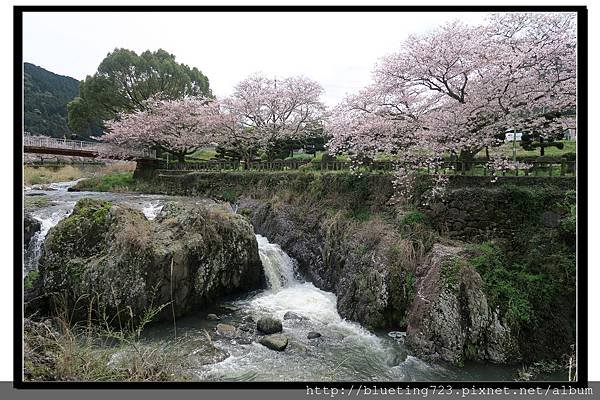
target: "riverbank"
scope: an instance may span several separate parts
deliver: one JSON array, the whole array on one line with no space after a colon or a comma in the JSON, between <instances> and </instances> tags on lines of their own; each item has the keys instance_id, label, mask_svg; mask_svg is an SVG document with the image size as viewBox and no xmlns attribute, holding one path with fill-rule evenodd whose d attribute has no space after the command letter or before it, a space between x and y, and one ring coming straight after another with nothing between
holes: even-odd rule
<instances>
[{"instance_id":1,"label":"riverbank","mask_svg":"<svg viewBox=\"0 0 600 400\"><path fill-rule=\"evenodd\" d=\"M49 230L47 244L51 247L42 258L41 272L30 273L26 279L26 312L36 323L44 323L43 332L51 331L51 341L40 340L35 333L26 332L34 350L27 357L29 379L104 380L181 380L224 381L228 380L305 381L327 379L352 380L467 380L512 379L514 368L470 365L460 368L432 364L408 355L401 332L370 332L356 323L345 320L338 314L335 294L321 290L298 275L297 264L276 245L261 237L256 239L268 287L234 295L224 303L194 309L190 315L173 318L166 314L167 321L148 324L140 331L137 324L98 324L97 313L83 315L73 311L77 304L89 304L96 311L99 301L90 303L76 292L65 298L78 299L77 303L58 301L47 319L42 307L32 307L29 301L39 284L60 284L61 280L49 279L47 269L53 265L51 277L62 271L75 280L71 287L74 291L90 279L85 278L100 264L105 265L101 270L108 273L116 266L121 278L112 286L122 305L135 306L143 292L136 292L134 283L141 275L122 264L133 257L137 266L144 259L138 250L125 256L130 242L143 242L143 232L132 236L123 218L128 215L144 226L155 220L169 230L178 225L163 210L175 201L176 208L197 207L200 199L111 193L68 192L66 184L44 193L52 199L54 206L39 209L36 215L53 215L61 209L64 216ZM258 329L261 318L275 318L280 321L282 333L289 343L280 354L262 344L267 339ZM107 230L106 224L118 226L122 239L93 240L101 247L97 251L86 252L82 242ZM207 223L193 224L195 212L182 212L190 219L185 225L189 229L179 229L191 243L207 242L190 234L190 229L206 229ZM112 281L103 278L89 283L92 291L102 297L101 288ZM178 255L190 245L182 246L170 240L175 259L186 260ZM197 362L212 354L213 345L223 357L206 363ZM167 271L167 288L171 267L167 256L167 261L151 267ZM206 200L201 202L208 206L230 211L229 206ZM168 353L144 363L140 360L151 355L154 350ZM58 252L68 252L70 261L64 262L52 256ZM174 282L174 297L179 297L184 286ZM60 238L65 247L55 248L56 238ZM121 297L121 292L134 289L133 295ZM104 257L102 246L114 246ZM172 276L186 277L176 268ZM142 221L137 210L141 210L148 221ZM222 279L203 280L212 285ZM135 372L125 379L121 373ZM121 281L128 283L123 291ZM185 361L183 372L179 361ZM211 256L206 261L222 258ZM167 301L165 310L172 310ZM218 228L222 235L228 230ZM155 306L162 306L157 298ZM28 190L32 194L42 191Z\"/></svg>"},{"instance_id":2,"label":"riverbank","mask_svg":"<svg viewBox=\"0 0 600 400\"><path fill-rule=\"evenodd\" d=\"M229 202L252 221L256 231L278 244L299 262L299 270L318 287L335 293L338 298L337 308L342 316L362 323L371 328L406 330L414 351L426 358L445 360L459 365L471 360L507 363L558 360L571 353L575 338L575 180L571 178L501 178L495 183L484 177L451 177L448 196L442 201L424 205L422 195L428 188L426 176L409 197L396 201L391 176L384 174L364 174L360 176L345 172L316 173L304 172L243 172L235 173L199 172L173 175L160 173L149 179L136 181L129 189L190 196L210 197ZM414 301L414 293L425 289L429 302L441 308L429 307ZM100 187L93 181L83 181L75 187L88 190ZM444 323L450 317L452 324Z\"/></svg>"}]
</instances>

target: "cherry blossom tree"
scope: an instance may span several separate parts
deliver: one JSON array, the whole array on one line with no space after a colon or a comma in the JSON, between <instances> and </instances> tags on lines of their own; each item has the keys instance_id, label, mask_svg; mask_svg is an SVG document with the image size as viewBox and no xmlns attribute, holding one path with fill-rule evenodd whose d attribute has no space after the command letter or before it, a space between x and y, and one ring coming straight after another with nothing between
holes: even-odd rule
<instances>
[{"instance_id":1,"label":"cherry blossom tree","mask_svg":"<svg viewBox=\"0 0 600 400\"><path fill-rule=\"evenodd\" d=\"M320 99L324 89L316 82L304 77L290 77L283 79L271 79L259 74L255 74L237 84L232 95L222 101L222 113L228 146L234 147L242 152L246 160L250 160L258 149L267 150L278 141L301 139L314 133L314 127L321 124L326 114L326 108Z\"/></svg>"},{"instance_id":2,"label":"cherry blossom tree","mask_svg":"<svg viewBox=\"0 0 600 400\"><path fill-rule=\"evenodd\" d=\"M506 13L491 16L485 25L469 26L456 22L445 25L427 34L409 37L398 52L384 57L375 68L372 84L357 94L350 96L337 106L328 128L332 137L329 145L332 151L376 154L381 151L397 155L397 159L418 165L439 163L443 154L452 154L464 161L471 161L477 152L497 145L508 128L522 131L551 130L560 123L560 118L565 110L574 108L576 101L576 40L573 14L557 13Z\"/></svg>"},{"instance_id":3,"label":"cherry blossom tree","mask_svg":"<svg viewBox=\"0 0 600 400\"><path fill-rule=\"evenodd\" d=\"M120 114L116 120L106 122L108 133L99 139L105 141L125 147L152 148L170 153L181 162L185 161L185 156L191 154L204 146L211 145L218 141L222 118L219 105L216 101L206 99L202 97L187 97L182 99L172 100L161 100L154 97L148 101L144 110L126 114Z\"/></svg>"}]
</instances>

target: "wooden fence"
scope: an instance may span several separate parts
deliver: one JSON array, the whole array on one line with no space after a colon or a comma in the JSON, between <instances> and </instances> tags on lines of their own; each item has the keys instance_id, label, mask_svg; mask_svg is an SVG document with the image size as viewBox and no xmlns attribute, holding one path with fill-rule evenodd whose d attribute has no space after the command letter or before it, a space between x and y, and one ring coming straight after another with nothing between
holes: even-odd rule
<instances>
[{"instance_id":1,"label":"wooden fence","mask_svg":"<svg viewBox=\"0 0 600 400\"><path fill-rule=\"evenodd\" d=\"M494 175L501 176L576 176L576 162L563 159L559 161L534 161L523 164L519 164L510 169L494 171L492 165L485 161L464 162L460 161L445 161L434 167L417 168L421 172L427 174L466 175L481 176L490 176ZM235 161L207 161L164 164L161 168L171 171L276 171L298 170L315 171L340 171L352 169L352 161L329 161L321 162L302 160L283 160L285 161L257 162L246 163ZM354 167L355 170L369 172L385 172L397 170L402 167L408 169L415 169L414 165L406 163L398 163L390 161L376 161L363 165Z\"/></svg>"}]
</instances>

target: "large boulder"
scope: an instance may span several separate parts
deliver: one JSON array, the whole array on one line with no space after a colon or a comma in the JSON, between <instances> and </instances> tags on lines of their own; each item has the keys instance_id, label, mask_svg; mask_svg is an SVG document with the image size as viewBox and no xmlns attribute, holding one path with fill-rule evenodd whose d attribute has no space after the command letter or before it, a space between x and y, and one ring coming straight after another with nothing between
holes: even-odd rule
<instances>
[{"instance_id":1,"label":"large boulder","mask_svg":"<svg viewBox=\"0 0 600 400\"><path fill-rule=\"evenodd\" d=\"M72 214L50 230L45 241L39 267L45 293L63 293L62 306L67 305L76 317L87 318L88 307L96 312L95 317L115 323L142 316L150 311L156 311L164 319L181 316L214 302L225 295L260 288L263 278L257 243L251 225L242 217L214 208L192 204L167 203L155 220L150 221L138 210L104 201L82 199L76 205Z\"/></svg>"},{"instance_id":2,"label":"large boulder","mask_svg":"<svg viewBox=\"0 0 600 400\"><path fill-rule=\"evenodd\" d=\"M499 363L511 363L520 359L519 346L516 335L505 321L501 320L497 311L489 306L481 276L464 260L467 256L463 248L435 244L428 259L417 268L416 294L410 310L405 343L419 355L426 358L438 358L460 366L465 360L488 361Z\"/></svg>"}]
</instances>

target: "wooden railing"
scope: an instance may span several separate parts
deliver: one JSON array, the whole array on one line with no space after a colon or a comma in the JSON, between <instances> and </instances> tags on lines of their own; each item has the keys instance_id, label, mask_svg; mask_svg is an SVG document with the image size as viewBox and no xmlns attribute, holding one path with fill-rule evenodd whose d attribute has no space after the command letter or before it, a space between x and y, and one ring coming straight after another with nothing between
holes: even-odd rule
<instances>
[{"instance_id":1,"label":"wooden railing","mask_svg":"<svg viewBox=\"0 0 600 400\"><path fill-rule=\"evenodd\" d=\"M414 165L406 163L400 163L389 161L377 161L353 168L352 161L340 161L336 160L320 162L301 160L266 161L245 163L237 161L206 161L162 164L161 169L173 171L282 171L290 170L323 171L334 171L353 170L375 172L386 172L404 168L414 170ZM460 161L447 161L439 163L436 167L429 167L417 168L420 172L428 174L462 175L495 176L576 176L576 162L561 159L557 161L534 161L524 164L522 163L505 170L494 170L491 164L485 161L464 162Z\"/></svg>"}]
</instances>

